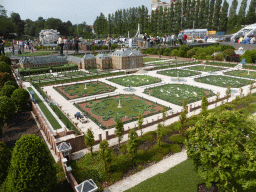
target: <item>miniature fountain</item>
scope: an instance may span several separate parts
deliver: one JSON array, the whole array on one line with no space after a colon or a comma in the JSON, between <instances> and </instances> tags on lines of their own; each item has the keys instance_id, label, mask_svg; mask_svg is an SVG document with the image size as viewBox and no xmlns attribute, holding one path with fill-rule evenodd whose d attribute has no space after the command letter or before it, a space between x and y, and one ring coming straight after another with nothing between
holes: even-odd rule
<instances>
[{"instance_id":1,"label":"miniature fountain","mask_svg":"<svg viewBox=\"0 0 256 192\"><path fill-rule=\"evenodd\" d=\"M119 103L118 108L122 108L120 101L119 99Z\"/></svg>"},{"instance_id":2,"label":"miniature fountain","mask_svg":"<svg viewBox=\"0 0 256 192\"><path fill-rule=\"evenodd\" d=\"M184 78L180 78L179 75L178 70L177 73L177 77L175 78L171 78L171 81L183 82L186 81Z\"/></svg>"},{"instance_id":3,"label":"miniature fountain","mask_svg":"<svg viewBox=\"0 0 256 192\"><path fill-rule=\"evenodd\" d=\"M125 91L132 92L136 91L136 89L130 87L132 86L128 85L128 88L124 88L123 90Z\"/></svg>"}]
</instances>

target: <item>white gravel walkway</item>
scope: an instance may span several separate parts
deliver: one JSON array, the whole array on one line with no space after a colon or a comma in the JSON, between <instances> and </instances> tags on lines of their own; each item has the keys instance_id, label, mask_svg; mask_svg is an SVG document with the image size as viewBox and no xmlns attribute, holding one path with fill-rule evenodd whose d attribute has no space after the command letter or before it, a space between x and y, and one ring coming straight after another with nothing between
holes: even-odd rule
<instances>
[{"instance_id":1,"label":"white gravel walkway","mask_svg":"<svg viewBox=\"0 0 256 192\"><path fill-rule=\"evenodd\" d=\"M187 160L187 154L185 149L184 149L179 153L177 153L168 157L153 165L135 174L116 183L110 186L103 191L106 192L122 192L129 189L142 182L160 173L163 173L167 171L171 168L186 160Z\"/></svg>"}]
</instances>

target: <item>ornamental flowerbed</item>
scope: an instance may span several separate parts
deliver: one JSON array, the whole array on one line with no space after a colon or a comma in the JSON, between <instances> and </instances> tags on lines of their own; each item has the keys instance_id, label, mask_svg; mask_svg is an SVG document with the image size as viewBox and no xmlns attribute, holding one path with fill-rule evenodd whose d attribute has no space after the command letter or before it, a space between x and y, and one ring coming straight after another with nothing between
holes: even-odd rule
<instances>
[{"instance_id":1,"label":"ornamental flowerbed","mask_svg":"<svg viewBox=\"0 0 256 192\"><path fill-rule=\"evenodd\" d=\"M214 75L212 76L208 76L195 79L195 81L212 85L214 85L222 87L226 87L230 86L234 88L239 88L250 84L250 80L240 79L231 77Z\"/></svg>"},{"instance_id":2,"label":"ornamental flowerbed","mask_svg":"<svg viewBox=\"0 0 256 192\"><path fill-rule=\"evenodd\" d=\"M72 72L68 72L58 73L58 76L62 76L60 75L64 76L68 76L81 75L85 75L88 73L81 71L76 71Z\"/></svg>"},{"instance_id":3,"label":"ornamental flowerbed","mask_svg":"<svg viewBox=\"0 0 256 192\"><path fill-rule=\"evenodd\" d=\"M128 87L129 85L133 87L138 87L140 86L152 84L161 82L162 80L160 78L150 77L152 76L140 75L133 75L129 76L121 77L109 79L107 80L123 86Z\"/></svg>"},{"instance_id":4,"label":"ornamental flowerbed","mask_svg":"<svg viewBox=\"0 0 256 192\"><path fill-rule=\"evenodd\" d=\"M53 75L51 74L45 74L45 75L31 76L24 77L27 79L25 80L39 80L40 79L41 80L46 79L53 78Z\"/></svg>"},{"instance_id":5,"label":"ornamental flowerbed","mask_svg":"<svg viewBox=\"0 0 256 192\"><path fill-rule=\"evenodd\" d=\"M223 74L227 75L241 77L247 78L256 79L256 72L252 71L249 71L249 75L247 70L236 70L234 71L226 72Z\"/></svg>"},{"instance_id":6,"label":"ornamental flowerbed","mask_svg":"<svg viewBox=\"0 0 256 192\"><path fill-rule=\"evenodd\" d=\"M209 90L191 86L183 84L166 84L168 85L158 86L159 87L145 89L144 93L163 100L177 105L182 106L184 100L188 100L188 103L192 103L201 100L203 96L209 97L214 96L213 92Z\"/></svg>"},{"instance_id":7,"label":"ornamental flowerbed","mask_svg":"<svg viewBox=\"0 0 256 192\"><path fill-rule=\"evenodd\" d=\"M223 70L226 68L216 67L211 66L207 66L199 65L201 66L196 66L190 67L187 69L192 70L198 71L209 72L213 72Z\"/></svg>"},{"instance_id":8,"label":"ornamental flowerbed","mask_svg":"<svg viewBox=\"0 0 256 192\"><path fill-rule=\"evenodd\" d=\"M161 112L162 106L134 95L119 95L121 96L116 96L103 99L99 99L82 103L76 104L81 110L87 113L90 118L98 124L100 123L104 129L104 127L109 128L114 126L116 122L115 121L116 118L120 118L122 122L130 122L137 119L138 115L141 114L145 117ZM121 108L118 108L119 104L119 100L120 102Z\"/></svg>"},{"instance_id":9,"label":"ornamental flowerbed","mask_svg":"<svg viewBox=\"0 0 256 192\"><path fill-rule=\"evenodd\" d=\"M156 72L159 74L173 77L177 77L178 74L179 76L180 77L186 77L193 76L201 74L200 72L192 71L188 70L172 69L173 70L168 70L160 71Z\"/></svg>"},{"instance_id":10,"label":"ornamental flowerbed","mask_svg":"<svg viewBox=\"0 0 256 192\"><path fill-rule=\"evenodd\" d=\"M67 85L58 87L54 87L54 89L58 91L62 96L69 100L72 99L80 98L81 97L85 97L93 95L103 94L104 93L113 92L116 88L113 87L102 82L97 81L93 81L93 82L82 83L71 85ZM85 83L86 85L86 90L85 87Z\"/></svg>"}]
</instances>

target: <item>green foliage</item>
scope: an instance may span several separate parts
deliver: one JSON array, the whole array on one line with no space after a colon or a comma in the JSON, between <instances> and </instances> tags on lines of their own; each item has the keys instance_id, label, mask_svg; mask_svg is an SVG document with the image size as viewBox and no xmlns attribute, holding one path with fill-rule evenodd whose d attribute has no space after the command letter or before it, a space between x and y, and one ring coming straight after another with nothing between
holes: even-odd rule
<instances>
[{"instance_id":1,"label":"green foliage","mask_svg":"<svg viewBox=\"0 0 256 192\"><path fill-rule=\"evenodd\" d=\"M10 165L11 157L11 150L7 147L5 143L1 142L0 143L0 185L2 184L7 176L8 172L8 169Z\"/></svg>"},{"instance_id":2,"label":"green foliage","mask_svg":"<svg viewBox=\"0 0 256 192\"><path fill-rule=\"evenodd\" d=\"M2 85L6 82L14 79L12 74L11 73L3 72L4 73L0 73L0 85Z\"/></svg>"},{"instance_id":3,"label":"green foliage","mask_svg":"<svg viewBox=\"0 0 256 192\"><path fill-rule=\"evenodd\" d=\"M0 73L7 72L7 73L11 73L12 71L11 72L11 67L3 61L0 61Z\"/></svg>"},{"instance_id":4,"label":"green foliage","mask_svg":"<svg viewBox=\"0 0 256 192\"><path fill-rule=\"evenodd\" d=\"M89 128L86 133L84 137L85 137L85 144L90 147L91 155L93 152L93 145L95 144L94 135L91 129L92 128Z\"/></svg>"},{"instance_id":5,"label":"green foliage","mask_svg":"<svg viewBox=\"0 0 256 192\"><path fill-rule=\"evenodd\" d=\"M10 80L6 82L5 81L4 86L7 85L12 85L16 87L17 88L19 88L18 84L14 81L12 80Z\"/></svg>"},{"instance_id":6,"label":"green foliage","mask_svg":"<svg viewBox=\"0 0 256 192\"><path fill-rule=\"evenodd\" d=\"M222 61L223 59L223 54L221 53L219 53L215 55L213 59L218 61Z\"/></svg>"},{"instance_id":7,"label":"green foliage","mask_svg":"<svg viewBox=\"0 0 256 192\"><path fill-rule=\"evenodd\" d=\"M182 107L183 105L183 109L179 117L181 127L180 125L180 133L183 137L184 136L187 122L187 117L188 109L188 105L187 107L188 101L186 100L184 100Z\"/></svg>"},{"instance_id":8,"label":"green foliage","mask_svg":"<svg viewBox=\"0 0 256 192\"><path fill-rule=\"evenodd\" d=\"M256 72L252 71L249 72L249 75L247 70L233 70L231 71L223 73L226 75L241 77L253 79L256 79Z\"/></svg>"},{"instance_id":9,"label":"green foliage","mask_svg":"<svg viewBox=\"0 0 256 192\"><path fill-rule=\"evenodd\" d=\"M164 124L166 120L167 116L167 110L166 106L164 106L161 111L162 112L163 126L164 127L165 127Z\"/></svg>"},{"instance_id":10,"label":"green foliage","mask_svg":"<svg viewBox=\"0 0 256 192\"><path fill-rule=\"evenodd\" d=\"M15 86L11 85L6 85L2 87L0 94L2 96L11 97L11 96L13 92L16 88Z\"/></svg>"},{"instance_id":11,"label":"green foliage","mask_svg":"<svg viewBox=\"0 0 256 192\"><path fill-rule=\"evenodd\" d=\"M204 180L205 178L208 188L211 184L211 182L215 182L228 191L233 191L234 189L238 191L254 191L255 187L254 183L256 182L255 176L256 170L256 165L252 161L256 158L255 147L256 136L255 131L255 122L252 122L245 116L236 111L227 111L225 110L219 113L211 113L206 117L204 117L198 121L194 127L190 129L188 139L185 143L187 150L188 157L194 160L197 172Z\"/></svg>"},{"instance_id":12,"label":"green foliage","mask_svg":"<svg viewBox=\"0 0 256 192\"><path fill-rule=\"evenodd\" d=\"M209 66L205 66L199 65L201 66L196 66L188 67L188 69L193 70L200 71L209 72L213 72L222 70L225 68L217 67Z\"/></svg>"},{"instance_id":13,"label":"green foliage","mask_svg":"<svg viewBox=\"0 0 256 192\"><path fill-rule=\"evenodd\" d=\"M177 153L182 151L180 146L177 144L172 144L171 143L170 148L172 152L173 153Z\"/></svg>"},{"instance_id":14,"label":"green foliage","mask_svg":"<svg viewBox=\"0 0 256 192\"><path fill-rule=\"evenodd\" d=\"M92 51L99 50L99 46L97 45L92 45L91 48Z\"/></svg>"},{"instance_id":15,"label":"green foliage","mask_svg":"<svg viewBox=\"0 0 256 192\"><path fill-rule=\"evenodd\" d=\"M137 133L135 130L136 129L131 129L128 136L127 149L129 154L130 153L132 157L132 159L133 159L137 152L137 150L139 146L138 134Z\"/></svg>"},{"instance_id":16,"label":"green foliage","mask_svg":"<svg viewBox=\"0 0 256 192\"><path fill-rule=\"evenodd\" d=\"M0 99L0 118L1 116L4 120L11 116L15 111L16 109L15 105L12 99L13 98L9 98L5 96L1 96Z\"/></svg>"},{"instance_id":17,"label":"green foliage","mask_svg":"<svg viewBox=\"0 0 256 192\"><path fill-rule=\"evenodd\" d=\"M120 118L118 118L116 119L115 130L115 134L118 138L118 143L120 148L120 142L122 139L124 134L124 130L123 123Z\"/></svg>"},{"instance_id":18,"label":"green foliage","mask_svg":"<svg viewBox=\"0 0 256 192\"><path fill-rule=\"evenodd\" d=\"M225 61L230 61L230 56L236 53L235 52L233 49L227 49L223 51L223 57L227 60Z\"/></svg>"},{"instance_id":19,"label":"green foliage","mask_svg":"<svg viewBox=\"0 0 256 192\"><path fill-rule=\"evenodd\" d=\"M12 63L10 58L4 55L1 55L0 57L0 61L2 61L6 63L7 65L11 66Z\"/></svg>"},{"instance_id":20,"label":"green foliage","mask_svg":"<svg viewBox=\"0 0 256 192\"><path fill-rule=\"evenodd\" d=\"M110 163L112 160L112 156L110 148L109 150L109 145L107 140L104 140L100 142L100 153L101 157L103 160L104 164L105 172L107 172L107 167Z\"/></svg>"},{"instance_id":21,"label":"green foliage","mask_svg":"<svg viewBox=\"0 0 256 192\"><path fill-rule=\"evenodd\" d=\"M137 121L138 127L138 129L141 130L141 137L142 135L142 130L143 118L142 114L139 114L138 119L138 123Z\"/></svg>"},{"instance_id":22,"label":"green foliage","mask_svg":"<svg viewBox=\"0 0 256 192\"><path fill-rule=\"evenodd\" d=\"M35 135L23 135L16 143L13 150L11 162L9 170L8 175L3 185L2 192L11 192L15 191L26 192L32 192L36 191L40 192L49 191L56 186L57 181L53 158L50 156L49 151L46 145L42 139Z\"/></svg>"},{"instance_id":23,"label":"green foliage","mask_svg":"<svg viewBox=\"0 0 256 192\"><path fill-rule=\"evenodd\" d=\"M111 49L113 50L117 48L119 46L116 44L111 44Z\"/></svg>"},{"instance_id":24,"label":"green foliage","mask_svg":"<svg viewBox=\"0 0 256 192\"><path fill-rule=\"evenodd\" d=\"M246 60L246 63L256 63L256 50L252 50L250 51L251 50L246 50L244 54L243 54L241 58Z\"/></svg>"},{"instance_id":25,"label":"green foliage","mask_svg":"<svg viewBox=\"0 0 256 192\"><path fill-rule=\"evenodd\" d=\"M231 96L231 86L228 86L226 90L226 94L227 100L228 102L228 100Z\"/></svg>"},{"instance_id":26,"label":"green foliage","mask_svg":"<svg viewBox=\"0 0 256 192\"><path fill-rule=\"evenodd\" d=\"M102 48L103 50L107 50L108 48L108 46L107 45L103 45Z\"/></svg>"},{"instance_id":27,"label":"green foliage","mask_svg":"<svg viewBox=\"0 0 256 192\"><path fill-rule=\"evenodd\" d=\"M185 137L180 135L174 135L170 137L170 141L176 144L183 144L184 140L185 142Z\"/></svg>"},{"instance_id":28,"label":"green foliage","mask_svg":"<svg viewBox=\"0 0 256 192\"><path fill-rule=\"evenodd\" d=\"M163 137L163 133L162 128L163 130L162 124L158 123L156 133L158 144L160 147L161 145L161 141Z\"/></svg>"},{"instance_id":29,"label":"green foliage","mask_svg":"<svg viewBox=\"0 0 256 192\"><path fill-rule=\"evenodd\" d=\"M172 56L178 56L179 55L179 51L176 49L174 49L171 53Z\"/></svg>"},{"instance_id":30,"label":"green foliage","mask_svg":"<svg viewBox=\"0 0 256 192\"><path fill-rule=\"evenodd\" d=\"M203 116L207 116L208 114L208 113L207 109L209 104L207 99L204 95L202 98L201 110L202 109L201 113Z\"/></svg>"}]
</instances>

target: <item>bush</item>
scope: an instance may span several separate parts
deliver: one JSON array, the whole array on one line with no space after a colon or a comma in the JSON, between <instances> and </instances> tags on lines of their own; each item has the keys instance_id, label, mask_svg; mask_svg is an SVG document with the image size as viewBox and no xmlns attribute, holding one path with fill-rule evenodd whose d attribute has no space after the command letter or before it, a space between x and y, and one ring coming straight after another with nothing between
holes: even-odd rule
<instances>
[{"instance_id":1,"label":"bush","mask_svg":"<svg viewBox=\"0 0 256 192\"><path fill-rule=\"evenodd\" d=\"M230 61L233 62L240 62L240 58L239 54L234 54L230 56Z\"/></svg>"},{"instance_id":2,"label":"bush","mask_svg":"<svg viewBox=\"0 0 256 192\"><path fill-rule=\"evenodd\" d=\"M223 60L223 54L221 53L219 53L214 56L214 60L221 61Z\"/></svg>"},{"instance_id":3,"label":"bush","mask_svg":"<svg viewBox=\"0 0 256 192\"><path fill-rule=\"evenodd\" d=\"M12 63L10 58L4 55L1 55L0 57L0 61L4 61L7 65L11 66Z\"/></svg>"},{"instance_id":4,"label":"bush","mask_svg":"<svg viewBox=\"0 0 256 192\"><path fill-rule=\"evenodd\" d=\"M92 51L99 50L99 46L97 45L92 45L91 48Z\"/></svg>"},{"instance_id":5,"label":"bush","mask_svg":"<svg viewBox=\"0 0 256 192\"><path fill-rule=\"evenodd\" d=\"M172 144L171 143L170 148L172 152L172 153L176 153L181 152L181 147L177 144Z\"/></svg>"},{"instance_id":6,"label":"bush","mask_svg":"<svg viewBox=\"0 0 256 192\"><path fill-rule=\"evenodd\" d=\"M19 110L21 110L23 107L24 106L26 105L30 97L29 93L28 92L28 91L22 88L17 88L19 89L14 90L12 94L12 98L16 105L16 108Z\"/></svg>"},{"instance_id":7,"label":"bush","mask_svg":"<svg viewBox=\"0 0 256 192\"><path fill-rule=\"evenodd\" d=\"M187 52L190 48L186 45L181 45L179 49L180 50L184 50L182 51Z\"/></svg>"},{"instance_id":8,"label":"bush","mask_svg":"<svg viewBox=\"0 0 256 192\"><path fill-rule=\"evenodd\" d=\"M177 49L174 49L171 53L172 56L178 56L179 52Z\"/></svg>"},{"instance_id":9,"label":"bush","mask_svg":"<svg viewBox=\"0 0 256 192\"><path fill-rule=\"evenodd\" d=\"M187 52L187 56L188 58L192 58L192 56L196 55L196 50L194 49L192 49Z\"/></svg>"},{"instance_id":10,"label":"bush","mask_svg":"<svg viewBox=\"0 0 256 192\"><path fill-rule=\"evenodd\" d=\"M111 49L115 49L119 46L117 44L111 44Z\"/></svg>"},{"instance_id":11,"label":"bush","mask_svg":"<svg viewBox=\"0 0 256 192\"><path fill-rule=\"evenodd\" d=\"M16 87L17 89L19 87L17 83L14 81L10 80L6 82L5 81L4 86L7 85L12 85Z\"/></svg>"},{"instance_id":12,"label":"bush","mask_svg":"<svg viewBox=\"0 0 256 192\"><path fill-rule=\"evenodd\" d=\"M13 72L11 71L11 67L7 64L5 63L7 62L1 61L0 62L0 72L5 72L9 73Z\"/></svg>"},{"instance_id":13,"label":"bush","mask_svg":"<svg viewBox=\"0 0 256 192\"><path fill-rule=\"evenodd\" d=\"M185 137L180 135L174 135L170 137L170 141L177 144L183 144L184 140L185 142Z\"/></svg>"},{"instance_id":14,"label":"bush","mask_svg":"<svg viewBox=\"0 0 256 192\"><path fill-rule=\"evenodd\" d=\"M54 50L60 50L60 46L56 46L56 49ZM43 45L43 49L46 49L45 45L44 47Z\"/></svg>"},{"instance_id":15,"label":"bush","mask_svg":"<svg viewBox=\"0 0 256 192\"><path fill-rule=\"evenodd\" d=\"M226 60L226 61L230 61L230 56L236 53L234 51L233 49L227 49L223 51L223 55Z\"/></svg>"},{"instance_id":16,"label":"bush","mask_svg":"<svg viewBox=\"0 0 256 192\"><path fill-rule=\"evenodd\" d=\"M8 169L10 165L11 157L11 150L7 147L5 143L1 142L0 143L0 162L1 160L0 167L0 185L1 185L7 176L8 172Z\"/></svg>"},{"instance_id":17,"label":"bush","mask_svg":"<svg viewBox=\"0 0 256 192\"><path fill-rule=\"evenodd\" d=\"M107 50L108 48L108 46L107 45L104 45L103 44L102 49Z\"/></svg>"},{"instance_id":18,"label":"bush","mask_svg":"<svg viewBox=\"0 0 256 192\"><path fill-rule=\"evenodd\" d=\"M206 58L206 60L212 60L213 57L211 55L207 55Z\"/></svg>"},{"instance_id":19,"label":"bush","mask_svg":"<svg viewBox=\"0 0 256 192\"><path fill-rule=\"evenodd\" d=\"M204 43L203 40L198 40L198 43Z\"/></svg>"},{"instance_id":20,"label":"bush","mask_svg":"<svg viewBox=\"0 0 256 192\"><path fill-rule=\"evenodd\" d=\"M186 57L186 52L183 50L179 50L178 52L178 56L181 57Z\"/></svg>"},{"instance_id":21,"label":"bush","mask_svg":"<svg viewBox=\"0 0 256 192\"><path fill-rule=\"evenodd\" d=\"M16 88L15 86L11 85L7 85L3 86L1 90L0 95L3 96L11 97L12 94Z\"/></svg>"}]
</instances>

